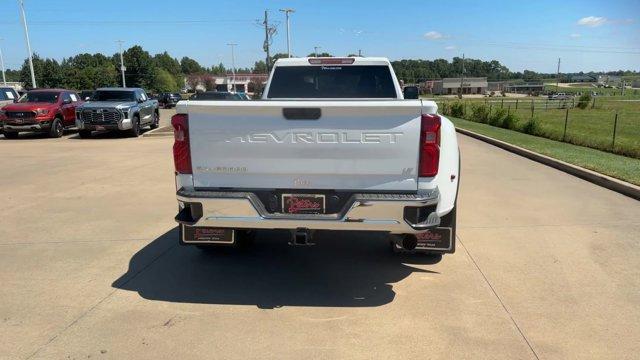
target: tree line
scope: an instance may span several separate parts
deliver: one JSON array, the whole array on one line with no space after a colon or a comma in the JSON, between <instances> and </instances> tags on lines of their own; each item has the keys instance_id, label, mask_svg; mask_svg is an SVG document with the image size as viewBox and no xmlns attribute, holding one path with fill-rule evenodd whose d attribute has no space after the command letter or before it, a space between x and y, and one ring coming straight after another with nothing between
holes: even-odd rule
<instances>
[{"instance_id":1,"label":"tree line","mask_svg":"<svg viewBox=\"0 0 640 360\"><path fill-rule=\"evenodd\" d=\"M141 87L153 92L174 92L186 86L193 89L199 84L209 89L213 76L231 73L231 69L226 68L222 63L208 67L202 65L197 61L186 56L178 60L166 52L152 55L137 44L123 52L123 57L126 68L125 75L126 85L130 87ZM110 56L99 53L92 54L84 53L62 59L61 63L54 59L41 57L36 54L33 58L34 70L38 87L45 88L66 88L79 90L110 86L122 86L119 52ZM392 65L398 77L406 83L414 83L432 79L439 79L447 77L458 77L462 74L463 58L455 57L450 61L443 59L428 60L412 59L393 61ZM528 70L521 72L512 72L497 60L487 61L476 59L464 59L464 77L487 77L489 81L510 80L538 81L547 78L555 78L556 74L540 73ZM29 64L26 58L20 70L7 70L7 81L21 81L28 89L31 84ZM239 74L268 72L265 60L258 60L249 68L237 68L235 72ZM637 71L617 71L606 73L612 75L638 75ZM270 58L271 64L280 58L287 57L287 54L277 53ZM331 53L323 52L317 56L331 57Z\"/></svg>"}]
</instances>

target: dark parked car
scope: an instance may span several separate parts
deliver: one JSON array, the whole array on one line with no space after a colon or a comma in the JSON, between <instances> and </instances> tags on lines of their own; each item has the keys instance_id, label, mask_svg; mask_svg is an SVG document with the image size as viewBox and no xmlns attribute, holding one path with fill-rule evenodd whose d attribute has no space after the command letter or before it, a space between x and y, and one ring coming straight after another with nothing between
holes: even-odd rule
<instances>
[{"instance_id":1,"label":"dark parked car","mask_svg":"<svg viewBox=\"0 0 640 360\"><path fill-rule=\"evenodd\" d=\"M247 100L238 93L225 92L219 91L207 91L205 92L197 93L191 96L188 100Z\"/></svg>"},{"instance_id":2,"label":"dark parked car","mask_svg":"<svg viewBox=\"0 0 640 360\"><path fill-rule=\"evenodd\" d=\"M183 99L179 93L162 93L158 96L158 100L159 104L165 108L171 108L176 106L177 102L178 102Z\"/></svg>"}]
</instances>

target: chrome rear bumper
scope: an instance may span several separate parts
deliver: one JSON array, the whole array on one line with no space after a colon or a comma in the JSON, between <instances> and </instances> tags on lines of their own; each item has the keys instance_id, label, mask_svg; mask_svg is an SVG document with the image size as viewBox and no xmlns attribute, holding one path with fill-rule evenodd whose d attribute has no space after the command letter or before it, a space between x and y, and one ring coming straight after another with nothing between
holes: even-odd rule
<instances>
[{"instance_id":1,"label":"chrome rear bumper","mask_svg":"<svg viewBox=\"0 0 640 360\"><path fill-rule=\"evenodd\" d=\"M434 209L440 199L438 189L416 194L354 194L342 211L336 214L300 215L268 213L256 195L250 192L193 191L181 189L176 193L181 212L175 217L177 222L189 226L258 229L293 229L302 228L322 230L380 231L400 234L417 233L440 225L440 220ZM429 212L422 222L414 223L406 219L405 208L419 208Z\"/></svg>"}]
</instances>

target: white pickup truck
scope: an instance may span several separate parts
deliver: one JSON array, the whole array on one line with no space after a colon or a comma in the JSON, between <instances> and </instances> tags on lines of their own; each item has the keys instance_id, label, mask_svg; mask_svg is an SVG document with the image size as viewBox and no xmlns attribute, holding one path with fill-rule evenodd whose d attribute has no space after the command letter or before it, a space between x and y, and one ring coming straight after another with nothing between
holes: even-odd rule
<instances>
[{"instance_id":1,"label":"white pickup truck","mask_svg":"<svg viewBox=\"0 0 640 360\"><path fill-rule=\"evenodd\" d=\"M197 245L204 249L237 244L249 238L259 229L287 229L291 232L290 245L309 245L316 231L374 231L389 234L392 247L397 252L453 253L455 249L456 205L460 166L459 151L454 127L449 120L437 114L437 106L433 101L419 100L414 87L404 95L389 61L385 58L300 58L280 59L275 63L261 101L180 101L172 118L175 140L173 149L179 210L176 220L180 225L180 243Z\"/></svg>"}]
</instances>

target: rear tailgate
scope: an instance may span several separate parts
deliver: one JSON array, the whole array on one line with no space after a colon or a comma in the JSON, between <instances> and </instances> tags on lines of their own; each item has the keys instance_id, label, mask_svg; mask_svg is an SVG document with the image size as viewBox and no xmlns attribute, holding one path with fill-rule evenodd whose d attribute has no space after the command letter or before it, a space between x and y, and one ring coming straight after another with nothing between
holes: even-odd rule
<instances>
[{"instance_id":1,"label":"rear tailgate","mask_svg":"<svg viewBox=\"0 0 640 360\"><path fill-rule=\"evenodd\" d=\"M401 100L321 101L193 101L179 106L178 112L187 112L189 116L189 129L194 187L201 188L288 189L385 190L417 191L417 171L421 106L421 100Z\"/></svg>"}]
</instances>

